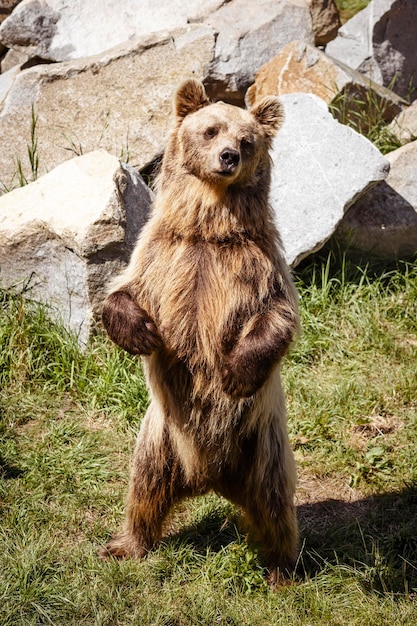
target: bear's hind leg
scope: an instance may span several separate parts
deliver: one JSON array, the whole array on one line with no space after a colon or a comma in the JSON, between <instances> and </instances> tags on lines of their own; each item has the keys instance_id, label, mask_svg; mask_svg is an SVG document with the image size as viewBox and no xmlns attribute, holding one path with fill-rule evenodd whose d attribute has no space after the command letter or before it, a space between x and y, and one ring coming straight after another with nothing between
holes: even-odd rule
<instances>
[{"instance_id":1,"label":"bear's hind leg","mask_svg":"<svg viewBox=\"0 0 417 626\"><path fill-rule=\"evenodd\" d=\"M136 445L127 499L126 514L123 531L112 539L99 553L104 558L110 556L117 558L142 558L160 539L163 523L171 508L175 503L192 494L193 489L185 480L180 462L172 447L167 430L163 423L158 424L157 410L151 404L143 421Z\"/></svg>"},{"instance_id":2,"label":"bear's hind leg","mask_svg":"<svg viewBox=\"0 0 417 626\"><path fill-rule=\"evenodd\" d=\"M268 569L268 581L270 585L280 584L289 579L295 565L298 551L298 529L295 508L292 502L284 501L280 496L275 496L275 502L265 506L265 502L261 507L255 503L247 511L253 530L254 539L259 543L264 562Z\"/></svg>"},{"instance_id":3,"label":"bear's hind leg","mask_svg":"<svg viewBox=\"0 0 417 626\"><path fill-rule=\"evenodd\" d=\"M249 519L254 539L259 543L263 557L269 571L268 582L273 585L278 582L283 582L290 575L294 568L298 552L298 526L294 502L295 482L295 465L286 430L271 424L268 435L263 439L264 444L258 441L258 448L251 474L248 478L248 486L243 507Z\"/></svg>"},{"instance_id":4,"label":"bear's hind leg","mask_svg":"<svg viewBox=\"0 0 417 626\"><path fill-rule=\"evenodd\" d=\"M268 582L272 585L287 579L295 565L298 552L298 527L294 502L295 480L295 465L287 434L286 429L275 423L266 427L250 440L250 450L242 444L243 456L233 475L224 477L222 482L215 489L243 509L250 526L250 536L259 546L265 564L269 569Z\"/></svg>"}]
</instances>

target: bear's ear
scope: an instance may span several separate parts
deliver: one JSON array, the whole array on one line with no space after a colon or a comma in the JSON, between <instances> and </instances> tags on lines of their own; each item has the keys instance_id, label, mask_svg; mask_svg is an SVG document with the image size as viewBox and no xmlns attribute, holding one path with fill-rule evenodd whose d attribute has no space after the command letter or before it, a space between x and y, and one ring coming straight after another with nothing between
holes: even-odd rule
<instances>
[{"instance_id":1,"label":"bear's ear","mask_svg":"<svg viewBox=\"0 0 417 626\"><path fill-rule=\"evenodd\" d=\"M174 103L175 113L178 118L184 118L189 114L194 112L201 108L210 104L210 101L206 93L202 83L194 79L188 79L180 85L175 95L175 101Z\"/></svg>"},{"instance_id":2,"label":"bear's ear","mask_svg":"<svg viewBox=\"0 0 417 626\"><path fill-rule=\"evenodd\" d=\"M267 136L274 137L284 121L284 111L283 106L278 98L274 96L265 97L251 108L250 111L261 125L262 125Z\"/></svg>"}]
</instances>

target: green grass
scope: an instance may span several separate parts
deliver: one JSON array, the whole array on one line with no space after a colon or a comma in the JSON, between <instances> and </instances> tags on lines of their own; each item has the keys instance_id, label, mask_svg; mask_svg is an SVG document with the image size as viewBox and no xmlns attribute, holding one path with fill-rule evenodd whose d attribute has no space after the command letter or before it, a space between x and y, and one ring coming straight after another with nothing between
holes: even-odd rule
<instances>
[{"instance_id":1,"label":"green grass","mask_svg":"<svg viewBox=\"0 0 417 626\"><path fill-rule=\"evenodd\" d=\"M335 3L338 9L339 13L342 23L346 22L346 21L352 17L358 12L364 8L368 5L370 0L335 0Z\"/></svg>"},{"instance_id":2,"label":"green grass","mask_svg":"<svg viewBox=\"0 0 417 626\"><path fill-rule=\"evenodd\" d=\"M366 626L417 623L417 458L414 447L417 436L417 263L404 263L394 269L360 268L331 256L310 258L297 273L304 333L285 362L283 373L288 402L289 426L299 471L298 512L301 531L301 553L293 583L274 594L267 586L257 550L245 542L239 511L215 494L182 504L171 522L161 545L142 562L104 562L98 559L97 550L121 523L132 447L148 399L139 363L98 335L87 352L81 353L74 338L49 320L46 310L10 293L2 292L0 303L0 620L1 626L46 624L65 625L183 625L344 624Z\"/></svg>"}]
</instances>

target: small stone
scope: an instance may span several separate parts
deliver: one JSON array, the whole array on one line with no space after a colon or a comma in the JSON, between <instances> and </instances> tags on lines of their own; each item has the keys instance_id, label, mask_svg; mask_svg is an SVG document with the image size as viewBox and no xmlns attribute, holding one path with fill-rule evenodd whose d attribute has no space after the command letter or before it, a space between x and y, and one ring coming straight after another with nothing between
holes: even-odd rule
<instances>
[{"instance_id":1,"label":"small stone","mask_svg":"<svg viewBox=\"0 0 417 626\"><path fill-rule=\"evenodd\" d=\"M399 140L402 143L406 143L417 139L417 100L412 105L399 114L390 124L389 128Z\"/></svg>"},{"instance_id":2,"label":"small stone","mask_svg":"<svg viewBox=\"0 0 417 626\"><path fill-rule=\"evenodd\" d=\"M315 44L318 46L323 46L336 37L340 24L339 14L334 0L307 0L310 7L315 37Z\"/></svg>"}]
</instances>

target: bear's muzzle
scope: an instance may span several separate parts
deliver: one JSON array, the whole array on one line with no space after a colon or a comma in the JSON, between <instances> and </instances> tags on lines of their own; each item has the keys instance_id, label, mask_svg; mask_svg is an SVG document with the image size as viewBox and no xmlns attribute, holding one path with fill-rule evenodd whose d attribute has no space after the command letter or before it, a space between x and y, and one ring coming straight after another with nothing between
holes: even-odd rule
<instances>
[{"instance_id":1,"label":"bear's muzzle","mask_svg":"<svg viewBox=\"0 0 417 626\"><path fill-rule=\"evenodd\" d=\"M221 173L228 174L234 174L240 162L240 154L237 150L230 148L226 148L220 153L219 157L220 163Z\"/></svg>"}]
</instances>

